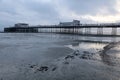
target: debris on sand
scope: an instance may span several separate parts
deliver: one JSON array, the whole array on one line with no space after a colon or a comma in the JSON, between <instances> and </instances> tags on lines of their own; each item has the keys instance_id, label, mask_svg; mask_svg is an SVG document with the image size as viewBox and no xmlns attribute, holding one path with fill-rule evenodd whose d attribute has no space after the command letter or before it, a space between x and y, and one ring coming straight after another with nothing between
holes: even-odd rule
<instances>
[{"instance_id":1,"label":"debris on sand","mask_svg":"<svg viewBox=\"0 0 120 80\"><path fill-rule=\"evenodd\" d=\"M65 61L66 62L62 62L65 64L69 64L69 62Z\"/></svg>"},{"instance_id":2,"label":"debris on sand","mask_svg":"<svg viewBox=\"0 0 120 80\"><path fill-rule=\"evenodd\" d=\"M38 65L30 65L30 68L33 68Z\"/></svg>"},{"instance_id":3,"label":"debris on sand","mask_svg":"<svg viewBox=\"0 0 120 80\"><path fill-rule=\"evenodd\" d=\"M49 69L47 66L42 66L38 68L37 67L37 71L45 72L46 71Z\"/></svg>"},{"instance_id":4,"label":"debris on sand","mask_svg":"<svg viewBox=\"0 0 120 80\"><path fill-rule=\"evenodd\" d=\"M70 55L67 55L65 58L65 60L70 59L74 59L74 56Z\"/></svg>"},{"instance_id":5,"label":"debris on sand","mask_svg":"<svg viewBox=\"0 0 120 80\"><path fill-rule=\"evenodd\" d=\"M77 50L73 52L73 55L77 56L80 55L80 54L79 50Z\"/></svg>"},{"instance_id":6,"label":"debris on sand","mask_svg":"<svg viewBox=\"0 0 120 80\"><path fill-rule=\"evenodd\" d=\"M56 67L55 67L51 70L54 71L58 68Z\"/></svg>"},{"instance_id":7,"label":"debris on sand","mask_svg":"<svg viewBox=\"0 0 120 80\"><path fill-rule=\"evenodd\" d=\"M47 66L42 66L34 65L30 65L30 67L28 68L34 69L35 73L39 71L39 72L43 72L48 71L49 67Z\"/></svg>"}]
</instances>

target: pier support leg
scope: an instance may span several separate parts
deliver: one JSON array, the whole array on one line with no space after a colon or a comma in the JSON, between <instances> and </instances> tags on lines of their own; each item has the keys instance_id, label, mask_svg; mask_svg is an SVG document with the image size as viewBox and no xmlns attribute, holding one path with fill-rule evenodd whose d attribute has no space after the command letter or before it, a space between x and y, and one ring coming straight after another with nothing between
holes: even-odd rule
<instances>
[{"instance_id":1,"label":"pier support leg","mask_svg":"<svg viewBox=\"0 0 120 80\"><path fill-rule=\"evenodd\" d=\"M112 30L111 35L117 35L117 28L115 27L113 28L112 26Z\"/></svg>"},{"instance_id":2,"label":"pier support leg","mask_svg":"<svg viewBox=\"0 0 120 80\"><path fill-rule=\"evenodd\" d=\"M97 28L97 35L103 35L103 28Z\"/></svg>"},{"instance_id":3,"label":"pier support leg","mask_svg":"<svg viewBox=\"0 0 120 80\"><path fill-rule=\"evenodd\" d=\"M85 34L91 34L91 28L85 28Z\"/></svg>"},{"instance_id":4,"label":"pier support leg","mask_svg":"<svg viewBox=\"0 0 120 80\"><path fill-rule=\"evenodd\" d=\"M83 28L79 28L79 34L83 34Z\"/></svg>"},{"instance_id":5,"label":"pier support leg","mask_svg":"<svg viewBox=\"0 0 120 80\"><path fill-rule=\"evenodd\" d=\"M76 32L78 35L79 31L79 28L76 28Z\"/></svg>"},{"instance_id":6,"label":"pier support leg","mask_svg":"<svg viewBox=\"0 0 120 80\"><path fill-rule=\"evenodd\" d=\"M78 33L77 32L77 28L75 26L74 28L74 34Z\"/></svg>"},{"instance_id":7,"label":"pier support leg","mask_svg":"<svg viewBox=\"0 0 120 80\"><path fill-rule=\"evenodd\" d=\"M72 33L74 33L74 28L72 28Z\"/></svg>"}]
</instances>

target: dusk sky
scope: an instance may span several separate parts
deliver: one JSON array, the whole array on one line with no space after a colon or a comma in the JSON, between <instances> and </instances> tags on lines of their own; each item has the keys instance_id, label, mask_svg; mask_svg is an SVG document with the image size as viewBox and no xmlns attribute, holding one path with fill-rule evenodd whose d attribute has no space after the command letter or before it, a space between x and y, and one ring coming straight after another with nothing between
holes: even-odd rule
<instances>
[{"instance_id":1,"label":"dusk sky","mask_svg":"<svg viewBox=\"0 0 120 80\"><path fill-rule=\"evenodd\" d=\"M1 29L5 27L14 25L16 23L28 23L32 25L49 24L57 24L61 21L62 22L67 21L71 21L74 19L80 20L82 24L83 23L101 23L106 22L104 23L113 22L120 22L120 0L0 0L0 29Z\"/></svg>"}]
</instances>

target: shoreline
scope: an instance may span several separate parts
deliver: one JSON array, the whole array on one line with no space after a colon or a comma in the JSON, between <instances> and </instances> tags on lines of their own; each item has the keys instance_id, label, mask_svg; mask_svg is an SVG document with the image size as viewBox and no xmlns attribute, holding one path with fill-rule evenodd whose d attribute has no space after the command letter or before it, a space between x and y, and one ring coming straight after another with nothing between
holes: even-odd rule
<instances>
[{"instance_id":1,"label":"shoreline","mask_svg":"<svg viewBox=\"0 0 120 80\"><path fill-rule=\"evenodd\" d=\"M56 33L52 32L54 33L48 32L0 32L1 33L44 33L57 34L65 34L69 35L67 34L72 35L78 35L83 36L96 37L120 37L120 35L109 35L105 34L103 35L91 34L84 34L72 33Z\"/></svg>"}]
</instances>

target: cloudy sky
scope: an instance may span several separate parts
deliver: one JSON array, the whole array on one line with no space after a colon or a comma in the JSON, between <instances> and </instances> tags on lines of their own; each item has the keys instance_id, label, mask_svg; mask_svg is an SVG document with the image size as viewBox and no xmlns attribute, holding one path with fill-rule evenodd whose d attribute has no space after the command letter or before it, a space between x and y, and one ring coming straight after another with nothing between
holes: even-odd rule
<instances>
[{"instance_id":1,"label":"cloudy sky","mask_svg":"<svg viewBox=\"0 0 120 80\"><path fill-rule=\"evenodd\" d=\"M71 21L74 19L82 20L80 21L83 23L92 23L96 22L97 23L101 23L106 22L104 23L111 22L119 22L120 20L120 0L0 0L0 28L3 28L7 26L12 26L13 24L23 22L28 23L32 25L47 24L57 24L61 21Z\"/></svg>"}]
</instances>

